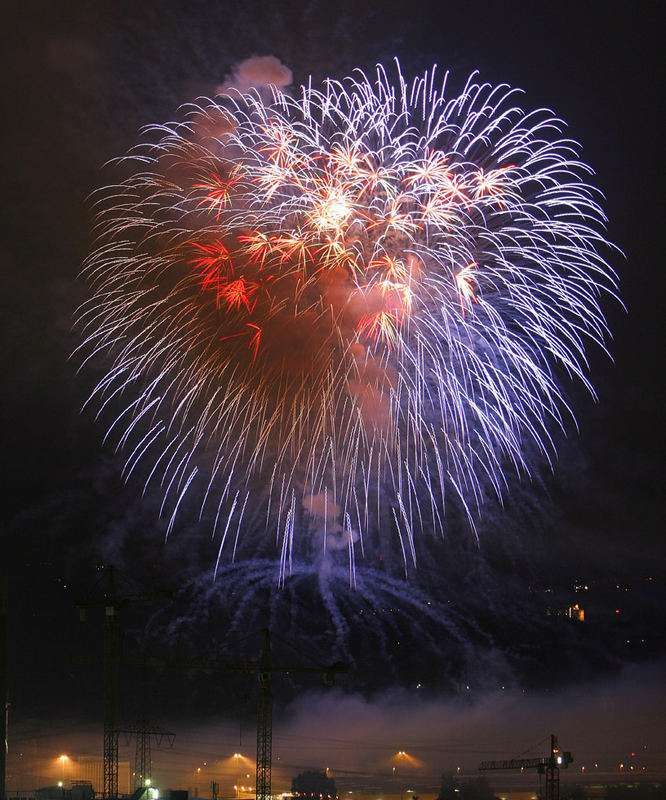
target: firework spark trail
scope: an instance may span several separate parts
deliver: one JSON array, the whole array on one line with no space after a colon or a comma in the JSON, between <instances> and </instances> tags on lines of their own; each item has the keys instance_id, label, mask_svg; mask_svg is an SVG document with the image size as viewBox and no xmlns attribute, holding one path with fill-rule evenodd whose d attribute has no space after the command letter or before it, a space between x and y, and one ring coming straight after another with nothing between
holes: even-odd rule
<instances>
[{"instance_id":1,"label":"firework spark trail","mask_svg":"<svg viewBox=\"0 0 666 800\"><path fill-rule=\"evenodd\" d=\"M449 99L434 70L408 84L397 67L394 84L380 65L374 82L362 74L290 96L274 88L270 103L256 93L232 93L188 107L184 122L151 127L146 142L118 162L130 174L96 198L98 245L83 267L92 297L77 312L86 360L106 356L111 366L93 393L101 410L122 396L127 404L108 429L119 432L118 448L128 451L126 474L147 463L146 488L159 481L171 532L187 493L202 497L199 514L214 517L213 534L221 539L216 570L242 546L241 522L246 505L263 507L279 553L281 582L303 551L347 554L352 586L356 557L387 534L399 544L405 572L416 560L418 531L444 532L447 493L458 499L472 522L488 481L501 498L505 468L530 471L525 452L536 444L546 457L553 451L549 430L570 413L553 371L560 368L587 386L585 349L591 341L603 348L607 330L598 297L615 291L615 278L605 259L604 216L575 142L562 136L563 123L545 109L525 113L516 103L518 90L478 83L473 74L460 94ZM316 530L319 544L306 546Z\"/></svg>"},{"instance_id":2,"label":"firework spark trail","mask_svg":"<svg viewBox=\"0 0 666 800\"><path fill-rule=\"evenodd\" d=\"M181 597L187 598L187 607L183 614L165 619L163 610L157 611L148 627L152 635L164 640L166 630L170 639L186 649L200 650L202 636L213 650L227 656L240 646L244 655L250 656L257 642L247 634L267 627L293 642L302 642L304 650L332 652L354 664L360 651L381 670L381 678L373 672L373 680L390 680L405 669L403 658L431 681L433 672L447 684L454 684L461 674L471 675L479 668L491 685L499 670L505 680L511 673L509 662L489 633L470 615L467 607L435 600L427 593L401 579L395 579L372 569L363 569L355 589L350 589L345 579L345 569L327 564L314 573L308 564L296 564L285 587L278 587L274 579L273 559L257 559L249 563L224 565L220 570L219 581L224 587L196 579L186 586ZM420 660L414 657L413 647L432 658L432 670L424 669ZM510 613L509 603L503 611L506 619ZM405 646L399 654L395 648Z\"/></svg>"}]
</instances>

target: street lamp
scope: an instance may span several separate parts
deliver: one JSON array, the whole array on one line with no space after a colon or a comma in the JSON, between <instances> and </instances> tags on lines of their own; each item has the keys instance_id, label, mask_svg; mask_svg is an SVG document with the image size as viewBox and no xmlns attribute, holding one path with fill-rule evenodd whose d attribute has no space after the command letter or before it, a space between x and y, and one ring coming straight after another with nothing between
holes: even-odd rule
<instances>
[{"instance_id":1,"label":"street lamp","mask_svg":"<svg viewBox=\"0 0 666 800\"><path fill-rule=\"evenodd\" d=\"M239 787L241 779L241 774L240 774L242 754L240 752L236 752L232 755L235 761L235 775L236 783L234 784L235 796L236 800L240 797Z\"/></svg>"},{"instance_id":2,"label":"street lamp","mask_svg":"<svg viewBox=\"0 0 666 800\"><path fill-rule=\"evenodd\" d=\"M65 777L65 764L68 759L67 755L64 754L59 757L59 759L61 763L61 785L63 785L64 787Z\"/></svg>"}]
</instances>

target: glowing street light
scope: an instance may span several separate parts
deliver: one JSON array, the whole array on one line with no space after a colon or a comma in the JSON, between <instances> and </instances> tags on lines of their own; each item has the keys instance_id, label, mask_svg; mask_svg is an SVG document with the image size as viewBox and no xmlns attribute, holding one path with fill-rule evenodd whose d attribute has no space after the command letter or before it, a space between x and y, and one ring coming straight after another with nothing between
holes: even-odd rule
<instances>
[{"instance_id":1,"label":"glowing street light","mask_svg":"<svg viewBox=\"0 0 666 800\"><path fill-rule=\"evenodd\" d=\"M64 786L65 776L65 764L68 760L68 755L62 754L59 758L61 765L61 779L60 786Z\"/></svg>"}]
</instances>

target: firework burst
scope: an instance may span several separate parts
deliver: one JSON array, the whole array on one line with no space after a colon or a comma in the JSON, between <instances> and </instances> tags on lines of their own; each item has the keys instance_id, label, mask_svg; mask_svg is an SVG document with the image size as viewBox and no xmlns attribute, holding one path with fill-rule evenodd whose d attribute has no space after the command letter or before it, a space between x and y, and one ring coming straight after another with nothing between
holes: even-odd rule
<instances>
[{"instance_id":1,"label":"firework burst","mask_svg":"<svg viewBox=\"0 0 666 800\"><path fill-rule=\"evenodd\" d=\"M593 341L602 347L607 332L598 296L614 292L614 277L605 260L604 216L575 142L562 136L563 123L546 110L526 112L517 105L519 90L468 80L461 93L447 99L447 82L431 71L407 84L398 68L393 82L380 66L373 81L363 75L288 95L274 88L270 102L255 93L236 93L188 106L183 121L147 129L147 140L117 163L127 176L96 196L98 243L83 269L92 297L77 312L86 360L104 357L109 368L91 395L102 409L122 409L108 427L127 457L125 473L143 472L146 488L158 484L170 532L187 497L197 497L200 517L209 517L218 546L218 564L237 557L249 538L276 547L282 581L300 554L345 554L352 585L359 556L376 561L386 536L394 540L405 570L416 561L419 534L444 535L450 498L462 507L472 523L488 483L501 498L507 469L529 472L527 450L553 453L549 432L570 413L554 373L563 371L587 385L585 348Z\"/></svg>"}]
</instances>

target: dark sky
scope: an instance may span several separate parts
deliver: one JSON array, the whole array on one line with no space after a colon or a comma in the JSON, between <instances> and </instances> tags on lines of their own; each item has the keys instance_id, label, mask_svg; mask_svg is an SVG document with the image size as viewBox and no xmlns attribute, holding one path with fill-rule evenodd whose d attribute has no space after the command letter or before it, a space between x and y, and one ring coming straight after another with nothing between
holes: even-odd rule
<instances>
[{"instance_id":1,"label":"dark sky","mask_svg":"<svg viewBox=\"0 0 666 800\"><path fill-rule=\"evenodd\" d=\"M126 651L184 657L254 655L259 641L240 637L266 625L266 603L272 603L272 621L307 660L349 660L353 670L342 684L354 723L335 734L363 740L386 712L377 692L421 690L427 701L391 695L414 712L404 734L423 742L460 692L479 692L466 706L468 734L531 715L530 734L561 723L587 747L600 730L621 724L655 741L654 716L634 710L664 707L653 677L664 657L663 438L662 348L663 248L662 131L659 120L662 69L660 26L648 7L624 13L596 3L492 3L220 2L11 2L3 15L2 234L0 241L2 305L3 524L0 557L10 577L10 722L39 754L58 744L36 745L35 731L55 720L101 724L100 621L95 617L82 629L73 606L79 597L101 598L108 564L116 564L125 594L170 589L178 598L126 609ZM272 53L293 71L294 83L349 73L398 56L407 76L437 63L460 83L475 68L490 82L523 87L526 106L547 106L567 121L606 198L609 237L626 255L611 254L626 311L608 302L612 360L590 352L591 373L599 402L568 386L581 430L561 442L553 473L537 466L533 482L512 485L504 510L490 506L480 524L481 548L453 541L407 585L369 579L355 595L340 586L338 602L349 623L347 638L334 637L313 580L304 574L276 596L272 578L233 572L215 586L210 583L211 546L193 524L164 546L157 498L140 499L140 487L121 480L122 461L102 442L104 432L90 411L80 412L95 376L77 372L72 315L86 290L76 277L92 242L88 194L109 178L102 165L135 144L140 126L172 119L181 103L212 92L240 59ZM252 718L249 683L241 678L177 674L162 671L153 689L163 726L203 725L209 715ZM295 732L304 706L290 703L319 682L291 676L278 692ZM560 694L599 723L585 728L575 714L534 718L539 703L555 708ZM589 621L578 628L546 614L578 600L586 604ZM608 707L608 694L633 682L645 686L628 706ZM522 711L513 715L487 696L505 685ZM136 671L124 674L127 715L136 714ZM426 617L415 610L429 597L438 611ZM376 615L371 625L357 623L360 609ZM527 732L508 741L532 745ZM401 615L376 608L401 605ZM574 592L575 584L591 586L587 593Z\"/></svg>"}]
</instances>

